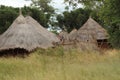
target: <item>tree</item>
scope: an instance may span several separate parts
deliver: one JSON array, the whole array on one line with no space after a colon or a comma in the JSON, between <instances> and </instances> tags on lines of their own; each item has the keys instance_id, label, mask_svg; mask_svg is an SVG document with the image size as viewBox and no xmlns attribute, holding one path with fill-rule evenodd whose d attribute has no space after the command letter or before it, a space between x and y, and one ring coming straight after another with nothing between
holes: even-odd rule
<instances>
[{"instance_id":1,"label":"tree","mask_svg":"<svg viewBox=\"0 0 120 80\"><path fill-rule=\"evenodd\" d=\"M104 24L108 29L110 35L110 39L109 39L113 47L118 48L120 48L120 44L119 46L120 42L120 36L119 38L120 32L120 4L119 6L120 0L105 0L103 7L102 5L100 12L99 10L99 14L100 18L104 20Z\"/></svg>"},{"instance_id":2,"label":"tree","mask_svg":"<svg viewBox=\"0 0 120 80\"><path fill-rule=\"evenodd\" d=\"M44 13L44 12L39 10L39 8L35 7L28 7L24 6L22 9L23 16L24 14L25 16L28 15L32 16L35 20L37 20L40 24L46 28L50 27L49 26L48 24L50 16L49 15Z\"/></svg>"},{"instance_id":3,"label":"tree","mask_svg":"<svg viewBox=\"0 0 120 80\"><path fill-rule=\"evenodd\" d=\"M4 32L4 30L5 32L7 28L8 30L8 28L19 14L19 8L16 8L4 6L0 6L0 34ZM46 15L43 11L41 11L37 8L35 7L31 8L33 7L28 7L24 6L22 9L22 13L24 16L29 15L31 16L36 20L43 26L47 28L48 28L49 25L47 24L49 21L50 15L49 17L47 13Z\"/></svg>"},{"instance_id":4,"label":"tree","mask_svg":"<svg viewBox=\"0 0 120 80\"><path fill-rule=\"evenodd\" d=\"M53 18L55 17L55 10L53 6L50 5L50 4L52 0L29 0L29 1L32 1L32 6L33 8L38 8L44 14L44 16L40 16L40 17L46 17L44 19L46 18L46 22L45 23L46 23L46 26L45 27L48 27L52 25L53 27L54 21ZM28 1L28 0L27 0Z\"/></svg>"},{"instance_id":5,"label":"tree","mask_svg":"<svg viewBox=\"0 0 120 80\"><path fill-rule=\"evenodd\" d=\"M87 20L90 16L100 23L103 23L99 21L101 20L97 19L97 17L98 17L96 13L93 11L89 9L85 9L79 8L80 9L75 9L75 10L68 12L70 11L66 11L62 13L64 14L60 14L57 16L58 24L62 30L67 29L68 33L69 32L74 28L79 29Z\"/></svg>"},{"instance_id":6,"label":"tree","mask_svg":"<svg viewBox=\"0 0 120 80\"><path fill-rule=\"evenodd\" d=\"M11 24L15 18L16 18L18 14L12 7L0 6L0 34L4 32Z\"/></svg>"},{"instance_id":7,"label":"tree","mask_svg":"<svg viewBox=\"0 0 120 80\"><path fill-rule=\"evenodd\" d=\"M32 2L32 6L38 7L40 10L46 13L54 13L54 8L50 5L51 1L52 0L31 0Z\"/></svg>"},{"instance_id":8,"label":"tree","mask_svg":"<svg viewBox=\"0 0 120 80\"><path fill-rule=\"evenodd\" d=\"M96 9L102 6L105 0L64 0L65 3L67 3L74 8L76 8L76 6L79 6L77 5L82 4L85 8L92 9Z\"/></svg>"}]
</instances>

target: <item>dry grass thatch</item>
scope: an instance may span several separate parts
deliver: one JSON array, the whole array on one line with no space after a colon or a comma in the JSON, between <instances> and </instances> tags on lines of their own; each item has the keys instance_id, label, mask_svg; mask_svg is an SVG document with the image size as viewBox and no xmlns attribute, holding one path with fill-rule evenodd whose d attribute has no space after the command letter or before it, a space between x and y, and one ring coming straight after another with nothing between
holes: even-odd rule
<instances>
[{"instance_id":1,"label":"dry grass thatch","mask_svg":"<svg viewBox=\"0 0 120 80\"><path fill-rule=\"evenodd\" d=\"M85 40L89 40L90 38L93 39L95 38L96 40L101 39L108 39L108 35L107 31L94 20L91 18L89 18L85 24L78 30L78 34L80 38L81 39Z\"/></svg>"},{"instance_id":2,"label":"dry grass thatch","mask_svg":"<svg viewBox=\"0 0 120 80\"><path fill-rule=\"evenodd\" d=\"M95 42L96 41L95 34L94 36L95 32L89 31L87 29L85 30L80 30L78 31L77 40L81 42Z\"/></svg>"},{"instance_id":3,"label":"dry grass thatch","mask_svg":"<svg viewBox=\"0 0 120 80\"><path fill-rule=\"evenodd\" d=\"M77 42L78 40L82 49L85 45L85 48L88 48L86 47L93 49L97 49L98 46L97 41L97 40L101 40L108 39L108 35L107 31L94 20L90 17L87 21L77 32ZM81 44L82 42L82 46ZM83 44L84 42L84 46Z\"/></svg>"},{"instance_id":4,"label":"dry grass thatch","mask_svg":"<svg viewBox=\"0 0 120 80\"><path fill-rule=\"evenodd\" d=\"M68 32L67 32L63 30L63 31L60 32L59 35L63 40L68 41L69 39Z\"/></svg>"},{"instance_id":5,"label":"dry grass thatch","mask_svg":"<svg viewBox=\"0 0 120 80\"><path fill-rule=\"evenodd\" d=\"M20 48L24 49L28 51L31 51L37 48L47 48L53 46L50 40L49 40L44 36L42 35L46 35L40 31L40 30L35 27L35 25L32 25L26 21L26 19L21 15L20 14L17 18L7 30L7 31L3 33L0 37L0 50L6 50L11 49Z\"/></svg>"},{"instance_id":6,"label":"dry grass thatch","mask_svg":"<svg viewBox=\"0 0 120 80\"><path fill-rule=\"evenodd\" d=\"M69 40L71 41L76 40L77 34L77 29L73 29L69 34Z\"/></svg>"},{"instance_id":7,"label":"dry grass thatch","mask_svg":"<svg viewBox=\"0 0 120 80\"><path fill-rule=\"evenodd\" d=\"M41 26L36 20L29 16L25 17L25 18L28 24L30 24L34 26L38 29L40 33L42 33L44 37L45 37L52 42L59 42L59 40L55 34L51 32L50 32L46 29Z\"/></svg>"}]
</instances>

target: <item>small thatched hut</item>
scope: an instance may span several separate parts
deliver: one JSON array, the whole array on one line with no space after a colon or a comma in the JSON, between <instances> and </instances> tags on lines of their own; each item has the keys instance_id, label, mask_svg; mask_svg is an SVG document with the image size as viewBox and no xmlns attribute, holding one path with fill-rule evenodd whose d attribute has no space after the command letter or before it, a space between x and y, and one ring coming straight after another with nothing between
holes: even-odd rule
<instances>
[{"instance_id":1,"label":"small thatched hut","mask_svg":"<svg viewBox=\"0 0 120 80\"><path fill-rule=\"evenodd\" d=\"M60 32L58 36L60 37L60 40L61 44L68 44L69 40L68 32L67 32L63 30L63 31Z\"/></svg>"},{"instance_id":2,"label":"small thatched hut","mask_svg":"<svg viewBox=\"0 0 120 80\"><path fill-rule=\"evenodd\" d=\"M31 23L28 23L24 17L22 16L24 15L19 15L12 24L7 30L7 31L3 33L0 37L0 51L8 50L13 49L23 49L29 52L37 48L47 48L53 46L51 42L52 41L50 41L44 36L42 35L46 35L39 30L40 29L35 28L35 26L30 24Z\"/></svg>"},{"instance_id":3,"label":"small thatched hut","mask_svg":"<svg viewBox=\"0 0 120 80\"><path fill-rule=\"evenodd\" d=\"M103 47L107 45L108 33L107 32L103 27L90 17L87 21L78 31L78 40L83 42L87 42L91 44L92 43L96 44L97 42L98 46Z\"/></svg>"},{"instance_id":4,"label":"small thatched hut","mask_svg":"<svg viewBox=\"0 0 120 80\"><path fill-rule=\"evenodd\" d=\"M54 33L50 32L41 25L34 19L30 16L26 16L28 17L25 17L27 23L32 25L37 29L38 29L40 33L42 33L44 37L45 37L52 42L59 42L60 41L56 35Z\"/></svg>"},{"instance_id":5,"label":"small thatched hut","mask_svg":"<svg viewBox=\"0 0 120 80\"><path fill-rule=\"evenodd\" d=\"M77 29L74 28L69 34L69 40L72 41L76 41L77 37Z\"/></svg>"}]
</instances>

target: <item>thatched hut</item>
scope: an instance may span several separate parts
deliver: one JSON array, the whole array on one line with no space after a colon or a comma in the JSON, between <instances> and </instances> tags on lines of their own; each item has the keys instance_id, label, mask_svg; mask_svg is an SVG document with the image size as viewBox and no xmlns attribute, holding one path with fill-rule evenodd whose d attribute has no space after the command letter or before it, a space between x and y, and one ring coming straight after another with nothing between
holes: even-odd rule
<instances>
[{"instance_id":1,"label":"thatched hut","mask_svg":"<svg viewBox=\"0 0 120 80\"><path fill-rule=\"evenodd\" d=\"M77 37L77 29L74 28L69 34L69 40L72 41L76 41Z\"/></svg>"},{"instance_id":2,"label":"thatched hut","mask_svg":"<svg viewBox=\"0 0 120 80\"><path fill-rule=\"evenodd\" d=\"M103 27L90 17L87 21L78 31L78 40L84 42L86 42L91 44L93 44L91 43L96 44L97 42L98 46L102 47L107 45L108 33L107 32Z\"/></svg>"},{"instance_id":3,"label":"thatched hut","mask_svg":"<svg viewBox=\"0 0 120 80\"><path fill-rule=\"evenodd\" d=\"M44 35L43 37L44 33L40 32L40 30L34 27L36 26L29 24L23 16L24 15L19 15L12 24L6 31L6 32L3 33L0 37L0 51L8 50L13 49L11 50L16 49L22 49L29 52L32 51L37 48L45 48L43 49L53 46L51 42L52 41L49 41Z\"/></svg>"},{"instance_id":4,"label":"thatched hut","mask_svg":"<svg viewBox=\"0 0 120 80\"><path fill-rule=\"evenodd\" d=\"M39 32L43 34L44 38L45 37L52 42L59 42L60 41L56 35L54 33L50 32L41 25L34 19L30 16L26 16L25 18L27 23L32 25L36 27L35 28L39 30Z\"/></svg>"},{"instance_id":5,"label":"thatched hut","mask_svg":"<svg viewBox=\"0 0 120 80\"><path fill-rule=\"evenodd\" d=\"M63 30L63 31L60 32L58 36L60 37L60 40L61 44L68 44L69 40L68 32L67 32Z\"/></svg>"}]
</instances>

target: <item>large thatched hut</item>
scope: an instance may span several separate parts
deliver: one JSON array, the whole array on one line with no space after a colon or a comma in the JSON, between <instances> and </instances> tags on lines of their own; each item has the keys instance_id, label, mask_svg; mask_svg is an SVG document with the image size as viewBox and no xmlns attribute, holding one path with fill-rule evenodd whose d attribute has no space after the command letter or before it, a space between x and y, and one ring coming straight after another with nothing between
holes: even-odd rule
<instances>
[{"instance_id":1,"label":"large thatched hut","mask_svg":"<svg viewBox=\"0 0 120 80\"><path fill-rule=\"evenodd\" d=\"M82 42L86 42L92 44L92 43L94 44L98 43L96 44L100 47L105 47L106 46L107 48L107 43L108 35L107 31L99 24L94 20L90 17L87 21L78 31L78 40Z\"/></svg>"},{"instance_id":2,"label":"large thatched hut","mask_svg":"<svg viewBox=\"0 0 120 80\"><path fill-rule=\"evenodd\" d=\"M42 33L39 29L35 28L35 25L32 25L26 21L26 19L22 16L24 15L19 15L12 24L6 31L6 32L3 33L0 37L0 51L10 50L13 49L11 50L15 49L19 49L17 50L21 49L29 52L37 48L45 48L43 49L53 46L50 40L49 40L44 36L42 36L46 34Z\"/></svg>"},{"instance_id":3,"label":"large thatched hut","mask_svg":"<svg viewBox=\"0 0 120 80\"><path fill-rule=\"evenodd\" d=\"M27 23L32 25L36 27L35 28L39 30L39 32L43 34L44 38L45 37L52 42L59 42L60 41L56 35L54 33L50 32L41 25L34 19L30 16L26 16L25 18Z\"/></svg>"}]
</instances>

